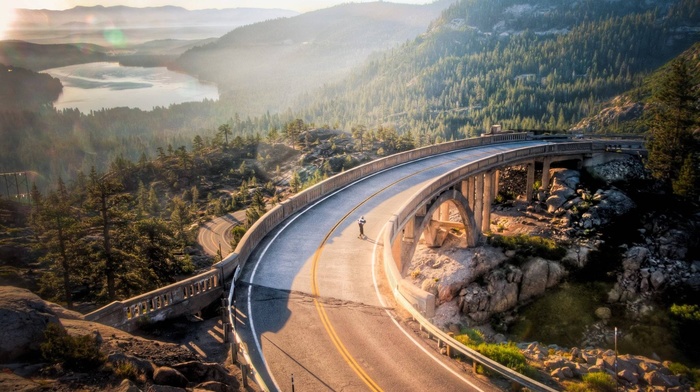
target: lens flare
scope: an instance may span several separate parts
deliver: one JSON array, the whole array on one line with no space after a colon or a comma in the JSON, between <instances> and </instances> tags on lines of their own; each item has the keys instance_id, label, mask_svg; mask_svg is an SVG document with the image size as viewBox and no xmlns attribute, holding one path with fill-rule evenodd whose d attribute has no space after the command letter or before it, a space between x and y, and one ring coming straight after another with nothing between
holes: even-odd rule
<instances>
[{"instance_id":1,"label":"lens flare","mask_svg":"<svg viewBox=\"0 0 700 392\"><path fill-rule=\"evenodd\" d=\"M103 31L103 35L106 41L113 45L115 47L124 47L126 44L126 37L123 31L117 28L108 28Z\"/></svg>"}]
</instances>

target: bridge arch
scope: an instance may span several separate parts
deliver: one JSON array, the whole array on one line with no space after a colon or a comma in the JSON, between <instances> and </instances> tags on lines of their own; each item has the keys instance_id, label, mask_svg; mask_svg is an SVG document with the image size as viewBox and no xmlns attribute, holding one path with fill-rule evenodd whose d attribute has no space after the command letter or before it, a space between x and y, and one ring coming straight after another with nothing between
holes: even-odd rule
<instances>
[{"instance_id":1,"label":"bridge arch","mask_svg":"<svg viewBox=\"0 0 700 392\"><path fill-rule=\"evenodd\" d=\"M461 220L461 224L466 231L466 235L467 247L473 247L477 245L481 235L481 231L477 224L474 213L467 198L459 191L453 188L449 188L429 200L419 208L414 217L414 220L404 227L401 245L402 260L411 260L416 249L419 238L423 235L426 239L426 242L435 244L439 242L437 238L439 226L444 226L446 222L441 222L440 212L441 208L452 206L456 208L459 213ZM438 215L438 219L434 219L435 215Z\"/></svg>"}]
</instances>

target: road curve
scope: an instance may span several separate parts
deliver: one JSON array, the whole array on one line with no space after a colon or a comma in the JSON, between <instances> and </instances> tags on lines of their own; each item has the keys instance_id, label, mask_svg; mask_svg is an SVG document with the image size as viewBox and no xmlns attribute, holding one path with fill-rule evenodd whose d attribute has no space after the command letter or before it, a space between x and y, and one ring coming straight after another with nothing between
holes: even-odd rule
<instances>
[{"instance_id":1,"label":"road curve","mask_svg":"<svg viewBox=\"0 0 700 392\"><path fill-rule=\"evenodd\" d=\"M435 347L425 345L401 317L402 311L394 307L379 261L383 226L409 197L436 177L455 168L494 154L517 148L546 144L540 140L501 144L456 151L408 163L365 178L320 201L285 221L265 238L247 262L236 291L237 329L248 348L256 369L260 372L269 390L330 391L386 391L461 390L490 391L500 390L480 379L469 377L453 363L435 353ZM366 217L365 239L358 238L357 218Z\"/></svg>"},{"instance_id":2,"label":"road curve","mask_svg":"<svg viewBox=\"0 0 700 392\"><path fill-rule=\"evenodd\" d=\"M220 250L222 255L227 255L233 251L230 246L231 234L231 229L235 226L244 223L246 218L245 210L242 210L212 219L201 226L198 232L197 241L202 247L205 253L211 256L217 256Z\"/></svg>"}]
</instances>

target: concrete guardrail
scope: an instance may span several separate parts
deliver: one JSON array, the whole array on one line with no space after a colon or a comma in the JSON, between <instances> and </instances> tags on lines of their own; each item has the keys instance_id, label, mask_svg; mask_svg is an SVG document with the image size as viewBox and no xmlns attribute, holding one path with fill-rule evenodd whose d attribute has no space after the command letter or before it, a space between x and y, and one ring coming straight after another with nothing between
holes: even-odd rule
<instances>
[{"instance_id":1,"label":"concrete guardrail","mask_svg":"<svg viewBox=\"0 0 700 392\"><path fill-rule=\"evenodd\" d=\"M457 187L462 179L493 169L528 161L536 158L555 155L576 155L597 152L605 152L607 145L601 142L580 142L576 143L557 143L534 147L527 147L504 153L500 153L463 166L446 173L420 190L400 208L394 216L385 226L383 256L385 273L395 298L429 334L466 357L482 365L491 371L532 390L541 391L557 391L552 388L522 375L496 362L465 346L446 333L433 325L426 315L435 313L430 307L435 305L435 296L422 290L403 277L402 271L398 270L394 252L396 248L393 245L400 236L403 228L426 201L438 196L441 192L452 187Z\"/></svg>"}]
</instances>

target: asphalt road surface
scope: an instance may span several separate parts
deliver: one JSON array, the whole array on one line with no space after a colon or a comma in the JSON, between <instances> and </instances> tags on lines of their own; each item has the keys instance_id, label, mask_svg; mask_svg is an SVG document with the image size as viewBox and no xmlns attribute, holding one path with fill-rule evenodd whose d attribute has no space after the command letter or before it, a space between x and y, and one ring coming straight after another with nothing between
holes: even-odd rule
<instances>
[{"instance_id":1,"label":"asphalt road surface","mask_svg":"<svg viewBox=\"0 0 700 392\"><path fill-rule=\"evenodd\" d=\"M211 220L206 223L199 229L197 241L208 255L217 256L220 248L223 258L233 251L230 246L231 234L231 230L234 226L245 223L246 215L244 210L240 210Z\"/></svg>"},{"instance_id":2,"label":"asphalt road surface","mask_svg":"<svg viewBox=\"0 0 700 392\"><path fill-rule=\"evenodd\" d=\"M269 390L298 391L489 391L501 390L482 378L471 375L457 362L436 353L436 342L422 339L411 321L405 319L405 312L395 306L386 285L381 264L382 231L385 224L409 197L436 177L452 169L496 153L518 148L544 144L544 142L529 141L503 144L453 152L401 165L359 181L290 218L268 235L248 261L236 288L237 328L250 353L255 366ZM357 221L362 215L366 218L365 239L360 239Z\"/></svg>"}]
</instances>

